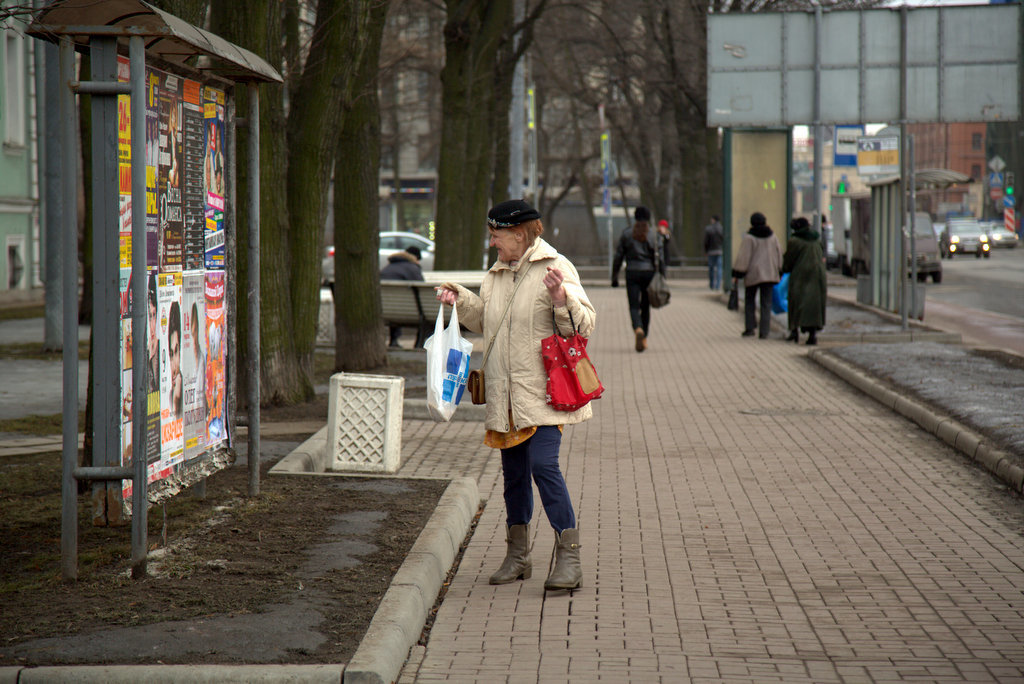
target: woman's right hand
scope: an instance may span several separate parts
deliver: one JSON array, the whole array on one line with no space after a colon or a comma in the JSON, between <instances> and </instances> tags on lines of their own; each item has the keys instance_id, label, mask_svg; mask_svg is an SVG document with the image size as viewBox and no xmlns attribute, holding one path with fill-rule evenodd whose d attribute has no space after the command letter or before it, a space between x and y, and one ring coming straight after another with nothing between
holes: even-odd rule
<instances>
[{"instance_id":1,"label":"woman's right hand","mask_svg":"<svg viewBox=\"0 0 1024 684\"><path fill-rule=\"evenodd\" d=\"M456 291L444 286L439 286L435 288L437 299L443 303L453 307L456 304L458 296Z\"/></svg>"}]
</instances>

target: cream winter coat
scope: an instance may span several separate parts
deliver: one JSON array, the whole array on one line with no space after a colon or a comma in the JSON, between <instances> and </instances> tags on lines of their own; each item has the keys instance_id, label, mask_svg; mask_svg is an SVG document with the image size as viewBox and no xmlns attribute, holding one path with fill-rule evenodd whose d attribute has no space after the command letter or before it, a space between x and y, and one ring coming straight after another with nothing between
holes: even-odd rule
<instances>
[{"instance_id":1,"label":"cream winter coat","mask_svg":"<svg viewBox=\"0 0 1024 684\"><path fill-rule=\"evenodd\" d=\"M743 236L735 261L732 266L733 276L741 274L744 279L744 286L749 287L764 283L779 283L783 256L781 246L770 228L763 226L755 226Z\"/></svg>"},{"instance_id":2,"label":"cream winter coat","mask_svg":"<svg viewBox=\"0 0 1024 684\"><path fill-rule=\"evenodd\" d=\"M458 292L457 302L459 321L469 330L483 333L484 352L493 335L496 340L485 365L486 407L485 428L505 433L511 429L545 425L575 424L591 418L592 410L590 404L574 412L557 411L547 404L546 395L547 376L541 354L541 340L553 334L552 309L561 335L571 334L570 315L582 335L589 338L594 330L596 313L583 288L575 267L539 236L513 270L503 261L496 262L485 275L479 296L462 286L452 283L443 285ZM542 281L549 267L558 269L563 273L567 305L554 308L549 294ZM525 277L505 318L501 318L519 277ZM509 424L510 408L513 425Z\"/></svg>"}]
</instances>

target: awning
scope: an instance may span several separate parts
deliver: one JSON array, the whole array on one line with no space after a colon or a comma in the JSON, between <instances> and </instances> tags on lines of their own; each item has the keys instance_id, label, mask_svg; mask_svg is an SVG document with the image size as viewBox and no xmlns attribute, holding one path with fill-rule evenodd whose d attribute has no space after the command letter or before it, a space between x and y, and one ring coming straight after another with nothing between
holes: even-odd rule
<instances>
[{"instance_id":1,"label":"awning","mask_svg":"<svg viewBox=\"0 0 1024 684\"><path fill-rule=\"evenodd\" d=\"M964 174L948 169L919 169L914 171L915 189L945 189L952 185L973 183L974 179ZM896 175L875 179L867 183L868 187L882 186L900 181L900 176Z\"/></svg>"},{"instance_id":2,"label":"awning","mask_svg":"<svg viewBox=\"0 0 1024 684\"><path fill-rule=\"evenodd\" d=\"M112 36L126 46L130 36L144 36L146 53L166 62L233 81L283 82L280 74L261 57L214 34L194 26L175 16L154 7L141 0L58 0L38 13L26 32L30 35L53 41L62 36L71 36L76 43L85 43L90 36Z\"/></svg>"}]
</instances>

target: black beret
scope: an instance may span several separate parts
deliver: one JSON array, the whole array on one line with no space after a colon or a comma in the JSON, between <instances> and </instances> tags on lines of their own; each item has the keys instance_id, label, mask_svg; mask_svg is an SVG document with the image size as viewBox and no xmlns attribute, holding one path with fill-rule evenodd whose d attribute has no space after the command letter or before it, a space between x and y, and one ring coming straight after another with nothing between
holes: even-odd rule
<instances>
[{"instance_id":1,"label":"black beret","mask_svg":"<svg viewBox=\"0 0 1024 684\"><path fill-rule=\"evenodd\" d=\"M634 219L637 221L649 221L651 217L650 212L645 206L640 205L636 207L634 214Z\"/></svg>"},{"instance_id":2,"label":"black beret","mask_svg":"<svg viewBox=\"0 0 1024 684\"><path fill-rule=\"evenodd\" d=\"M541 218L541 214L524 200L520 199L515 199L502 202L492 207L488 213L487 220L489 225L494 228L508 228Z\"/></svg>"}]
</instances>

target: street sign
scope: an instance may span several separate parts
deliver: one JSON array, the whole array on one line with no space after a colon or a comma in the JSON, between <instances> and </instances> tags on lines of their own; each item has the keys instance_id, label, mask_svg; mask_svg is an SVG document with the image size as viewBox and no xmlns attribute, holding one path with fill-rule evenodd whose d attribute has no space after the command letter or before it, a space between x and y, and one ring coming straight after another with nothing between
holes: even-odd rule
<instances>
[{"instance_id":1,"label":"street sign","mask_svg":"<svg viewBox=\"0 0 1024 684\"><path fill-rule=\"evenodd\" d=\"M900 174L899 144L900 140L898 136L889 137L863 137L857 139L857 161L858 171L861 175Z\"/></svg>"},{"instance_id":2,"label":"street sign","mask_svg":"<svg viewBox=\"0 0 1024 684\"><path fill-rule=\"evenodd\" d=\"M864 136L864 126L835 126L834 153L834 160L833 164L835 167L846 166L850 167L857 166L857 142L859 138Z\"/></svg>"},{"instance_id":3,"label":"street sign","mask_svg":"<svg viewBox=\"0 0 1024 684\"><path fill-rule=\"evenodd\" d=\"M1006 166L1005 162L997 154L988 163L988 167L994 172L998 173L1002 171Z\"/></svg>"},{"instance_id":4,"label":"street sign","mask_svg":"<svg viewBox=\"0 0 1024 684\"><path fill-rule=\"evenodd\" d=\"M1015 205L1015 200L1014 196L1010 195L1006 195L1002 197L1003 203L1004 208L1012 209Z\"/></svg>"},{"instance_id":5,"label":"street sign","mask_svg":"<svg viewBox=\"0 0 1024 684\"><path fill-rule=\"evenodd\" d=\"M1003 187L1004 181L1004 177L1002 173L998 172L991 172L988 177L988 184L990 188Z\"/></svg>"},{"instance_id":6,"label":"street sign","mask_svg":"<svg viewBox=\"0 0 1024 684\"><path fill-rule=\"evenodd\" d=\"M990 189L990 197L992 201L997 203L1001 201L1004 197L1003 193L1003 189L1000 187L994 187Z\"/></svg>"}]
</instances>

